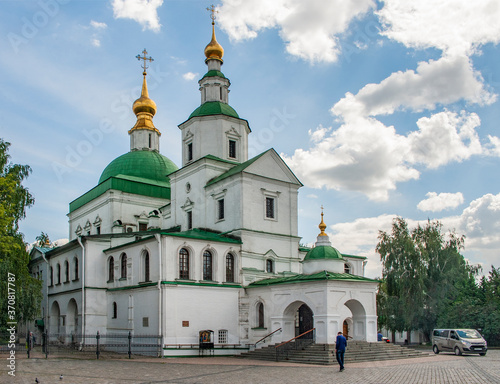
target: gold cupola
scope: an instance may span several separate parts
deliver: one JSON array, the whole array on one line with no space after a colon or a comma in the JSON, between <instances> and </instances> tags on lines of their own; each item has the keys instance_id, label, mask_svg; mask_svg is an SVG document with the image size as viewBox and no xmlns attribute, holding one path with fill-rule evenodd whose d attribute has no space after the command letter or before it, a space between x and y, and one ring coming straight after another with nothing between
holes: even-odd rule
<instances>
[{"instance_id":1,"label":"gold cupola","mask_svg":"<svg viewBox=\"0 0 500 384\"><path fill-rule=\"evenodd\" d=\"M143 82L142 86L141 95L133 104L132 109L137 118L136 124L134 126L129 132L130 133L135 130L142 129L152 130L160 134L160 133L156 128L153 123L153 117L156 113L157 109L156 103L151 99L149 97L146 78L147 74L146 70L147 68L146 64L144 64L143 69ZM146 58L147 51L143 50L144 57L136 56L140 60L144 60L145 63L146 60L153 61L153 58Z\"/></svg>"},{"instance_id":2,"label":"gold cupola","mask_svg":"<svg viewBox=\"0 0 500 384\"><path fill-rule=\"evenodd\" d=\"M207 8L207 10L211 11L212 15L211 14L212 22L212 38L209 44L205 48L204 52L206 57L206 61L213 59L223 62L222 58L224 54L224 50L222 46L217 42L215 34L215 15L216 11L214 5L212 5L211 8Z\"/></svg>"},{"instance_id":3,"label":"gold cupola","mask_svg":"<svg viewBox=\"0 0 500 384\"><path fill-rule=\"evenodd\" d=\"M319 225L318 226L321 232L320 233L318 236L327 236L327 233L326 235L325 230L327 226L324 222L323 219L323 215L324 215L323 211L323 207L320 208L322 209L321 216L321 221Z\"/></svg>"}]
</instances>

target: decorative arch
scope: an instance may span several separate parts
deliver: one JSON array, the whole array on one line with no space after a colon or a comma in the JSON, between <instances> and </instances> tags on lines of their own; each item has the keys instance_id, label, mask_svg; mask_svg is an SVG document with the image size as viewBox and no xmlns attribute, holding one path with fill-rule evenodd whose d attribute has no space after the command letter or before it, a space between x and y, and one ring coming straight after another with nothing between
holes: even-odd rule
<instances>
[{"instance_id":1,"label":"decorative arch","mask_svg":"<svg viewBox=\"0 0 500 384\"><path fill-rule=\"evenodd\" d=\"M54 301L51 306L50 311L49 328L50 328L49 332L53 335L57 337L57 336L60 332L61 315L59 303L56 301Z\"/></svg>"},{"instance_id":2,"label":"decorative arch","mask_svg":"<svg viewBox=\"0 0 500 384\"><path fill-rule=\"evenodd\" d=\"M120 257L120 278L122 279L126 279L127 277L127 255L126 253L122 253Z\"/></svg>"},{"instance_id":3,"label":"decorative arch","mask_svg":"<svg viewBox=\"0 0 500 384\"><path fill-rule=\"evenodd\" d=\"M70 273L69 262L70 261L66 260L64 262L64 282L66 283L70 281Z\"/></svg>"},{"instance_id":4,"label":"decorative arch","mask_svg":"<svg viewBox=\"0 0 500 384\"><path fill-rule=\"evenodd\" d=\"M66 328L67 326L66 333L69 334L73 334L73 335L78 333L78 306L76 300L73 298L69 300L66 313Z\"/></svg>"},{"instance_id":5,"label":"decorative arch","mask_svg":"<svg viewBox=\"0 0 500 384\"><path fill-rule=\"evenodd\" d=\"M107 274L108 272L108 282L113 282L114 280L114 268L115 270L114 261L114 257L112 256L111 255L108 259L107 265L108 267Z\"/></svg>"},{"instance_id":6,"label":"decorative arch","mask_svg":"<svg viewBox=\"0 0 500 384\"><path fill-rule=\"evenodd\" d=\"M144 249L142 252L141 257L141 262L143 274L144 282L148 282L151 281L151 273L150 275L151 269L151 264L150 266L151 258L150 253L148 249Z\"/></svg>"},{"instance_id":7,"label":"decorative arch","mask_svg":"<svg viewBox=\"0 0 500 384\"><path fill-rule=\"evenodd\" d=\"M216 281L217 261L217 252L214 248L208 245L203 248L201 255L202 260L201 264L202 268L202 279L208 281Z\"/></svg>"},{"instance_id":8,"label":"decorative arch","mask_svg":"<svg viewBox=\"0 0 500 384\"><path fill-rule=\"evenodd\" d=\"M351 311L352 317L347 320L349 326L351 324L350 332L350 336L355 340L366 340L367 334L367 320L366 311L362 303L355 299L350 299L343 304Z\"/></svg>"},{"instance_id":9,"label":"decorative arch","mask_svg":"<svg viewBox=\"0 0 500 384\"><path fill-rule=\"evenodd\" d=\"M225 282L235 282L236 280L235 274L236 272L236 257L234 251L230 251L226 253L225 258Z\"/></svg>"},{"instance_id":10,"label":"decorative arch","mask_svg":"<svg viewBox=\"0 0 500 384\"><path fill-rule=\"evenodd\" d=\"M181 247L178 252L178 263L179 279L189 279L190 277L191 272L192 252L191 253L188 247Z\"/></svg>"},{"instance_id":11,"label":"decorative arch","mask_svg":"<svg viewBox=\"0 0 500 384\"><path fill-rule=\"evenodd\" d=\"M79 280L79 264L78 257L76 256L74 256L73 260L74 278L73 280L75 281Z\"/></svg>"}]
</instances>

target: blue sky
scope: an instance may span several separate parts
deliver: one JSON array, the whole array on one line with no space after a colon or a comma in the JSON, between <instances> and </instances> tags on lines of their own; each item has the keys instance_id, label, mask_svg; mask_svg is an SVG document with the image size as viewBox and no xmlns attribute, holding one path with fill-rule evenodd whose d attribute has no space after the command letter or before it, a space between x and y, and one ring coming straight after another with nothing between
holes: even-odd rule
<instances>
[{"instance_id":1,"label":"blue sky","mask_svg":"<svg viewBox=\"0 0 500 384\"><path fill-rule=\"evenodd\" d=\"M299 233L304 244L312 244L318 232L320 205L325 206L325 219L332 242L341 252L368 256L367 276L380 276L380 261L374 250L379 230L390 230L392 219L398 214L414 225L433 218L466 237L464 254L471 263L481 263L487 273L491 264L498 266L500 243L500 134L499 130L500 56L500 5L494 0L410 1L404 0L370 1L229 0L218 3L217 38L225 50L223 72L231 81L230 104L251 126L250 155L255 155L273 146L305 185L299 192ZM33 172L25 184L37 200L20 227L29 243L43 230L54 240L67 238L68 203L96 185L103 169L110 161L129 150L128 130L136 122L130 106L140 93L142 68L135 58L145 47L155 60L150 67L148 81L150 95L159 108L153 121L162 132L160 151L180 166L180 133L178 127L200 103L197 80L206 72L203 51L210 38L209 1L124 0L92 1L63 0L1 1L0 6L0 72L2 76L0 118L0 137L12 143L10 151L13 162L31 165Z\"/></svg>"}]
</instances>

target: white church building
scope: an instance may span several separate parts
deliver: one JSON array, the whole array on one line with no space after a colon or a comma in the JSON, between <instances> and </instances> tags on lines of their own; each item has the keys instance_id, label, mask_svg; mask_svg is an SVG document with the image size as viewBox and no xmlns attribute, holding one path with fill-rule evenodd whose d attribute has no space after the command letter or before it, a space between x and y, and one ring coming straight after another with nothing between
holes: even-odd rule
<instances>
[{"instance_id":1,"label":"white church building","mask_svg":"<svg viewBox=\"0 0 500 384\"><path fill-rule=\"evenodd\" d=\"M332 246L326 233L322 212L317 241L313 248L299 246L298 221L298 192L302 184L273 148L248 159L248 136L251 132L248 121L241 118L228 102L230 80L221 72L223 49L216 40L212 22L212 39L205 49L207 72L200 80L201 103L179 127L182 133L182 164L180 168L159 152L160 131L152 121L158 107L148 94L145 64L141 97L132 104L137 121L129 131L130 151L115 159L104 169L96 186L69 204L69 243L55 248L35 247L31 252L31 269L34 274L44 280L42 313L38 323L52 334L128 333L161 335L163 355L198 354L196 347L179 349L181 345L198 344L200 330L214 331L215 354L239 353L249 345L280 329L268 338L270 343L284 342L315 327L315 343L333 344L339 330L354 340L377 341L376 293L378 282L364 277L365 257L342 254Z\"/></svg>"}]
</instances>

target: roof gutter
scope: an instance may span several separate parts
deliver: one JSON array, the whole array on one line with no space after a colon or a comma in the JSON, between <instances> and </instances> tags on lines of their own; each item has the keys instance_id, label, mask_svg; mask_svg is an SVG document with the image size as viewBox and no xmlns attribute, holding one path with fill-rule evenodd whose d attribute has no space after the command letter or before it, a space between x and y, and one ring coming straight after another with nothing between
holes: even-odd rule
<instances>
[{"instance_id":1,"label":"roof gutter","mask_svg":"<svg viewBox=\"0 0 500 384\"><path fill-rule=\"evenodd\" d=\"M82 249L82 264L81 262L82 268L81 267L82 273L82 333L81 331L82 337L82 343L84 343L85 327L85 314L86 310L85 291L85 271L86 267L85 262L85 247L82 241L82 237L78 235L77 240L80 245Z\"/></svg>"}]
</instances>

